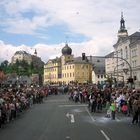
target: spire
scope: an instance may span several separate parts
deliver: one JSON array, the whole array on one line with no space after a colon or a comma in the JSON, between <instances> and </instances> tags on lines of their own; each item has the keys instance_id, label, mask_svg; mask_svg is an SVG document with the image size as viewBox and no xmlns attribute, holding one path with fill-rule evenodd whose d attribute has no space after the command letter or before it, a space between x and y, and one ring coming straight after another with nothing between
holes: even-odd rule
<instances>
[{"instance_id":1,"label":"spire","mask_svg":"<svg viewBox=\"0 0 140 140\"><path fill-rule=\"evenodd\" d=\"M123 16L123 12L121 12L121 17L120 26L120 30L125 30L125 22Z\"/></svg>"},{"instance_id":2,"label":"spire","mask_svg":"<svg viewBox=\"0 0 140 140\"><path fill-rule=\"evenodd\" d=\"M65 38L66 38L65 46L68 45L68 38L70 37L66 36Z\"/></svg>"},{"instance_id":3,"label":"spire","mask_svg":"<svg viewBox=\"0 0 140 140\"><path fill-rule=\"evenodd\" d=\"M125 21L123 16L123 12L121 12L121 17L120 24L120 28L118 32L118 37L127 37L128 35L127 31L125 27Z\"/></svg>"},{"instance_id":4,"label":"spire","mask_svg":"<svg viewBox=\"0 0 140 140\"><path fill-rule=\"evenodd\" d=\"M37 52L35 48L35 53L34 51L35 56L37 56Z\"/></svg>"}]
</instances>

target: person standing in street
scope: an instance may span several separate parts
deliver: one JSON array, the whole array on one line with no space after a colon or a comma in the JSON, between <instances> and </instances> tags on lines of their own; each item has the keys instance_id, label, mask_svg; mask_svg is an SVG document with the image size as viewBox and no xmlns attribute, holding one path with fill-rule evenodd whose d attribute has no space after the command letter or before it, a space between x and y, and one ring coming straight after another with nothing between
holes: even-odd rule
<instances>
[{"instance_id":1,"label":"person standing in street","mask_svg":"<svg viewBox=\"0 0 140 140\"><path fill-rule=\"evenodd\" d=\"M112 120L115 120L116 109L116 105L115 101L112 101L111 106L111 114Z\"/></svg>"},{"instance_id":2,"label":"person standing in street","mask_svg":"<svg viewBox=\"0 0 140 140\"><path fill-rule=\"evenodd\" d=\"M1 105L0 103L0 127L1 129L2 121L2 117L1 119L2 116Z\"/></svg>"},{"instance_id":3,"label":"person standing in street","mask_svg":"<svg viewBox=\"0 0 140 140\"><path fill-rule=\"evenodd\" d=\"M140 126L140 97L139 95L138 102L138 118L139 128Z\"/></svg>"},{"instance_id":4,"label":"person standing in street","mask_svg":"<svg viewBox=\"0 0 140 140\"><path fill-rule=\"evenodd\" d=\"M137 125L138 121L138 98L136 97L134 97L133 106L133 115L132 124L136 123Z\"/></svg>"}]
</instances>

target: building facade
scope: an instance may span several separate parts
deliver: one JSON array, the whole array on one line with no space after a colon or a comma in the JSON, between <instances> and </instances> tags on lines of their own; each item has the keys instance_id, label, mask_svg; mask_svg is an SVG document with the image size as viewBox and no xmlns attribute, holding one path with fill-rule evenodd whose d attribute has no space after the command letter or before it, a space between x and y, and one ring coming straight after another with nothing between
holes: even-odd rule
<instances>
[{"instance_id":1,"label":"building facade","mask_svg":"<svg viewBox=\"0 0 140 140\"><path fill-rule=\"evenodd\" d=\"M60 58L56 57L55 59L50 59L44 66L44 84L53 83L58 83L67 84L73 82L79 83L83 83L92 82L92 63L89 62L84 52L82 55L82 57L78 57L74 58L74 57L72 54L72 49L68 46L67 42L64 47L62 49L62 54Z\"/></svg>"},{"instance_id":2,"label":"building facade","mask_svg":"<svg viewBox=\"0 0 140 140\"><path fill-rule=\"evenodd\" d=\"M120 28L118 32L118 38L117 43L113 45L114 48L114 52L110 54L113 56L106 56L108 57L106 60L106 71L108 74L112 74L113 77L114 75L117 81L123 80L126 83L129 78L133 78L135 86L138 87L140 87L140 32L136 32L131 35L128 35L127 31L125 27L125 22L123 16L124 15L121 15Z\"/></svg>"},{"instance_id":3,"label":"building facade","mask_svg":"<svg viewBox=\"0 0 140 140\"><path fill-rule=\"evenodd\" d=\"M23 61L23 60L27 62L28 64L32 64L31 63L36 67L37 65L37 67L41 67L45 64L44 63L41 59L41 58L37 56L37 52L36 49L33 55L32 55L28 53L25 51L19 51L15 52L15 53L12 58L11 61L12 64L16 63L18 59L18 61Z\"/></svg>"},{"instance_id":4,"label":"building facade","mask_svg":"<svg viewBox=\"0 0 140 140\"><path fill-rule=\"evenodd\" d=\"M88 60L92 63L93 68L92 73L92 83L95 84L99 84L103 85L105 83L106 79L105 64L105 57L99 56L87 56Z\"/></svg>"},{"instance_id":5,"label":"building facade","mask_svg":"<svg viewBox=\"0 0 140 140\"><path fill-rule=\"evenodd\" d=\"M16 63L17 59L19 61L23 61L24 60L29 64L31 64L32 60L32 56L25 51L19 51L15 52L15 53L13 57L12 56L11 62L12 64Z\"/></svg>"}]
</instances>

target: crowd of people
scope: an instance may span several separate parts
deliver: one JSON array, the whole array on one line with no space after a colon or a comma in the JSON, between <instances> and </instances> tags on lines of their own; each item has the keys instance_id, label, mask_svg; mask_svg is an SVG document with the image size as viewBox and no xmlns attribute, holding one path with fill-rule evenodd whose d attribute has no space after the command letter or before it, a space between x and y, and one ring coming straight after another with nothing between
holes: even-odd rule
<instances>
[{"instance_id":1,"label":"crowd of people","mask_svg":"<svg viewBox=\"0 0 140 140\"><path fill-rule=\"evenodd\" d=\"M122 113L127 116L131 116L132 118L132 124L139 124L140 127L140 91L126 87L119 87L115 88L110 87L98 88L98 86L96 85L82 85L79 86L71 86L69 89L69 99L75 102L88 103L88 107L91 112L102 112L106 110L106 117L111 117L114 121L116 112L121 113Z\"/></svg>"},{"instance_id":2,"label":"crowd of people","mask_svg":"<svg viewBox=\"0 0 140 140\"><path fill-rule=\"evenodd\" d=\"M62 94L68 93L69 97L69 100L73 100L76 104L77 102L84 103L88 104L89 111L94 113L96 112L100 113L105 111L106 113L106 117L108 117L114 120L116 112L121 113L122 113L127 116L131 116L132 118L132 124L139 124L140 127L140 91L130 89L127 87L116 88L108 87L100 88L96 85L87 84L85 85L70 85L63 87L56 86L44 87L24 87L19 89L15 88L7 88L0 91L0 127L3 125L8 123L14 120L19 116L26 110L32 107L34 103L35 104L38 104L43 103L43 99L48 97L46 96L51 95L56 95L61 93Z\"/></svg>"},{"instance_id":3,"label":"crowd of people","mask_svg":"<svg viewBox=\"0 0 140 140\"><path fill-rule=\"evenodd\" d=\"M28 87L24 87L19 89L15 88L6 88L1 90L0 93L0 126L1 128L3 124L4 125L14 120L19 116L21 115L21 113L30 108L34 105L32 104L39 104L43 103L44 96L45 97L47 97L48 91L46 88L40 88L34 87L26 88Z\"/></svg>"}]
</instances>

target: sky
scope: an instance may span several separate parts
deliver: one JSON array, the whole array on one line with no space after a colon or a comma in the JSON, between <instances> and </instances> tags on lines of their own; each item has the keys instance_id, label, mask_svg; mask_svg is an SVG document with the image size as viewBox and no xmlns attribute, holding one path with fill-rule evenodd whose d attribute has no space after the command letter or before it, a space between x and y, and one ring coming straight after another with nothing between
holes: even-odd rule
<instances>
[{"instance_id":1,"label":"sky","mask_svg":"<svg viewBox=\"0 0 140 140\"><path fill-rule=\"evenodd\" d=\"M117 40L117 33L120 27L120 23L121 13L122 11L125 21L126 29L128 30L128 34L130 35L137 31L140 31L140 15L139 17L140 1L138 0L0 0L0 62L7 60L10 62L12 57L16 51L23 50L29 53L33 54L36 48L39 58L40 56L45 63L50 59L61 56L61 50L65 45L66 41L72 49L72 53L75 57L80 56L84 51L88 56L90 55L103 56L108 54L113 51L113 44L115 44Z\"/></svg>"}]
</instances>

